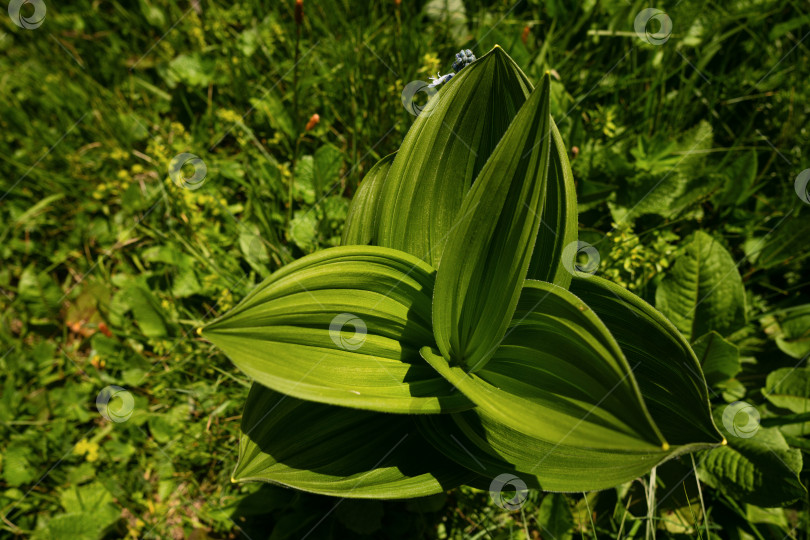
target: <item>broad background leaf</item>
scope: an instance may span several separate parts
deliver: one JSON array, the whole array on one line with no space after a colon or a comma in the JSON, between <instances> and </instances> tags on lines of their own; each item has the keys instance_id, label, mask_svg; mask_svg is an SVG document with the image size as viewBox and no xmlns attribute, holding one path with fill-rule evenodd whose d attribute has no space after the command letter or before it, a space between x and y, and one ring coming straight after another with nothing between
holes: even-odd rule
<instances>
[{"instance_id":1,"label":"broad background leaf","mask_svg":"<svg viewBox=\"0 0 810 540\"><path fill-rule=\"evenodd\" d=\"M724 336L740 328L745 322L745 293L736 263L722 245L705 232L697 231L688 242L685 252L678 257L674 265L661 282L656 292L656 306L681 332L689 341L713 330Z\"/></svg>"}]
</instances>

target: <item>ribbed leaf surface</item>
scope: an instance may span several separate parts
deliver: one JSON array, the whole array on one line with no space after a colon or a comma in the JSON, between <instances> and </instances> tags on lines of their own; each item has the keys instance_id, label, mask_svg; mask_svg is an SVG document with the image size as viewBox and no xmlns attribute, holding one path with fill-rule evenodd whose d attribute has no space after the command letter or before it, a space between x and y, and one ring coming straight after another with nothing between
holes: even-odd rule
<instances>
[{"instance_id":1,"label":"ribbed leaf surface","mask_svg":"<svg viewBox=\"0 0 810 540\"><path fill-rule=\"evenodd\" d=\"M389 171L396 155L393 153L383 158L370 169L360 184L352 200L347 217L342 238L342 245L361 245L376 244L376 235L378 219L380 194Z\"/></svg>"},{"instance_id":2,"label":"ribbed leaf surface","mask_svg":"<svg viewBox=\"0 0 810 540\"><path fill-rule=\"evenodd\" d=\"M415 257L389 249L371 246L349 246L328 249L305 257L279 270L262 283L229 313L204 328L203 334L225 352L240 369L263 385L298 398L344 406L389 412L405 413L416 411L425 414L468 408L470 404L419 357L419 348L432 341L430 313L434 274L430 267Z\"/></svg>"},{"instance_id":3,"label":"ribbed leaf surface","mask_svg":"<svg viewBox=\"0 0 810 540\"><path fill-rule=\"evenodd\" d=\"M528 269L541 220L548 175L548 162L550 145L549 78L546 74L542 85L536 89L520 110L463 201L459 219L450 233L437 277L433 308L434 334L441 354L453 363L474 371L485 365L497 348L515 309Z\"/></svg>"},{"instance_id":4,"label":"ribbed leaf surface","mask_svg":"<svg viewBox=\"0 0 810 540\"><path fill-rule=\"evenodd\" d=\"M248 398L243 418L238 461L233 477L234 481L263 480L310 492L343 497L384 499L420 497L438 493L472 480L475 475L442 456L423 439L410 418L319 404L288 397L254 383Z\"/></svg>"},{"instance_id":5,"label":"ribbed leaf surface","mask_svg":"<svg viewBox=\"0 0 810 540\"><path fill-rule=\"evenodd\" d=\"M684 337L667 319L642 299L609 281L594 276L574 277L570 290L588 304L605 324L619 344L630 365L634 366L634 373L650 413L669 443L675 445L695 443L721 443L723 439L711 419L706 385L698 360Z\"/></svg>"},{"instance_id":6,"label":"ribbed leaf surface","mask_svg":"<svg viewBox=\"0 0 810 540\"><path fill-rule=\"evenodd\" d=\"M416 255L437 268L448 234L452 229L465 195L531 90L531 85L521 70L501 48L496 46L493 50L464 68L431 99L433 103L416 118L398 152L382 190L378 244L394 248Z\"/></svg>"}]
</instances>

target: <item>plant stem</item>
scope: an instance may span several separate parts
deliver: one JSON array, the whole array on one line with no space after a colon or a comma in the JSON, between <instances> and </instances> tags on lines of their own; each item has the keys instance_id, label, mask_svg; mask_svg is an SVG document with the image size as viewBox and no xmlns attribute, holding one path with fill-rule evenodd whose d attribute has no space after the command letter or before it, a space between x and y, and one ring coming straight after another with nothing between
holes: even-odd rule
<instances>
[{"instance_id":1,"label":"plant stem","mask_svg":"<svg viewBox=\"0 0 810 540\"><path fill-rule=\"evenodd\" d=\"M299 117L298 90L298 68L300 52L301 22L296 12L296 31L294 61L293 72L293 120L295 128L295 133L299 133L300 124ZM293 198L293 189L295 182L295 169L299 150L300 136L297 136L294 144L294 148L291 163L291 173L288 191L287 226L289 227L292 218ZM298 5L295 10L299 10Z\"/></svg>"},{"instance_id":2,"label":"plant stem","mask_svg":"<svg viewBox=\"0 0 810 540\"><path fill-rule=\"evenodd\" d=\"M647 516L647 522L645 538L647 540L655 540L655 528L653 520L655 512L655 494L656 472L656 467L653 467L650 473L650 475L647 498L648 509Z\"/></svg>"},{"instance_id":3,"label":"plant stem","mask_svg":"<svg viewBox=\"0 0 810 540\"><path fill-rule=\"evenodd\" d=\"M702 511L704 524L706 531L706 538L709 539L710 537L709 529L708 518L702 493L700 482L697 471L693 453L690 453L690 457L692 462L694 472Z\"/></svg>"}]
</instances>

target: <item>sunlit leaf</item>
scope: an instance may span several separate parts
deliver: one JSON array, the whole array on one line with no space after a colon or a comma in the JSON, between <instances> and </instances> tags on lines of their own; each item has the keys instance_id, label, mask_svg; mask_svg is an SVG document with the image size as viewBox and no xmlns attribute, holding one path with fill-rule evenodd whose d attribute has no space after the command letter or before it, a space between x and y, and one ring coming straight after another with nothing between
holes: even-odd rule
<instances>
[{"instance_id":1,"label":"sunlit leaf","mask_svg":"<svg viewBox=\"0 0 810 540\"><path fill-rule=\"evenodd\" d=\"M418 353L420 347L432 342L430 312L434 275L430 267L415 257L389 249L370 246L351 246L327 249L301 259L276 272L258 286L233 310L204 328L204 335L226 353L239 368L265 386L301 399L373 410L404 413L418 411L424 414L470 407L469 402L423 362Z\"/></svg>"},{"instance_id":2,"label":"sunlit leaf","mask_svg":"<svg viewBox=\"0 0 810 540\"><path fill-rule=\"evenodd\" d=\"M631 366L649 411L668 442L674 445L702 442L718 444L723 441L712 421L709 407L707 387L696 356L680 332L660 313L640 298L626 290L599 277L582 275L573 279L571 290L593 309L614 336Z\"/></svg>"},{"instance_id":3,"label":"sunlit leaf","mask_svg":"<svg viewBox=\"0 0 810 540\"><path fill-rule=\"evenodd\" d=\"M511 326L493 359L479 372L469 373L425 347L421 352L427 361L477 405L465 413L427 416L420 419L426 438L449 457L484 476L491 470L514 473L530 485L553 491L577 491L608 488L638 477L663 460L683 452L718 444L722 438L704 437L681 443L682 447L667 444L648 413L633 374L641 366L626 361L617 343L600 320L582 301L563 289L547 283L527 281Z\"/></svg>"},{"instance_id":4,"label":"sunlit leaf","mask_svg":"<svg viewBox=\"0 0 810 540\"><path fill-rule=\"evenodd\" d=\"M542 223L539 229L527 278L550 282L565 288L569 286L572 278L571 274L562 262L563 253L566 247L577 241L578 217L576 190L566 148L556 125L551 121L551 145L546 196L542 214Z\"/></svg>"},{"instance_id":5,"label":"sunlit leaf","mask_svg":"<svg viewBox=\"0 0 810 540\"><path fill-rule=\"evenodd\" d=\"M380 196L379 245L395 248L415 255L438 267L448 234L453 228L465 195L529 94L532 86L521 70L499 46L464 68L439 91L415 120L398 151Z\"/></svg>"},{"instance_id":6,"label":"sunlit leaf","mask_svg":"<svg viewBox=\"0 0 810 540\"><path fill-rule=\"evenodd\" d=\"M771 372L767 377L765 387L762 391L763 396L775 406L797 413L805 413L810 412L810 371L805 367L783 368Z\"/></svg>"},{"instance_id":7,"label":"sunlit leaf","mask_svg":"<svg viewBox=\"0 0 810 540\"><path fill-rule=\"evenodd\" d=\"M342 240L342 245L365 245L376 242L376 232L378 221L379 200L383 186L396 154L390 154L382 159L370 169L360 184L353 198L345 224Z\"/></svg>"}]
</instances>

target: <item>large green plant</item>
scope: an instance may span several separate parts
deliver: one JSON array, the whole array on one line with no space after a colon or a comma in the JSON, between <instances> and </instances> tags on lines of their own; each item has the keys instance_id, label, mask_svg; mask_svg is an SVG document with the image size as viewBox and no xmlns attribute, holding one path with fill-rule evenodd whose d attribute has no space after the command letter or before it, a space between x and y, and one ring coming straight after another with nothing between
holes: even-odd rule
<instances>
[{"instance_id":1,"label":"large green plant","mask_svg":"<svg viewBox=\"0 0 810 540\"><path fill-rule=\"evenodd\" d=\"M455 76L418 116L396 155L383 158L368 174L352 204L342 246L308 255L271 275L230 312L204 328L203 333L255 381L246 402L235 481L265 480L312 492L348 497L401 498L429 495L463 483L484 486L503 473L515 474L530 487L556 491L580 491L608 488L640 476L675 455L726 443L713 422L701 367L687 341L658 311L628 291L576 269L577 221L574 185L566 150L549 112L549 76L535 89L515 63L498 46Z\"/></svg>"}]
</instances>

